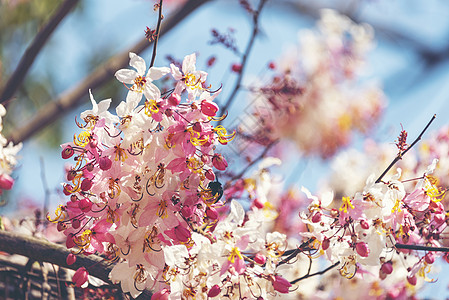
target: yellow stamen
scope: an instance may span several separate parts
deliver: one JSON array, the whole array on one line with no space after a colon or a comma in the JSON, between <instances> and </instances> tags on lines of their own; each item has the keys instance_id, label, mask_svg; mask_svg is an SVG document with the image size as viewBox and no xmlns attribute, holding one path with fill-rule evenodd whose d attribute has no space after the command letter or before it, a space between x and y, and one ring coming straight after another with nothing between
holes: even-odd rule
<instances>
[{"instance_id":1,"label":"yellow stamen","mask_svg":"<svg viewBox=\"0 0 449 300\"><path fill-rule=\"evenodd\" d=\"M351 202L351 198L349 197L344 197L343 196L342 201L343 202L339 210L345 212L343 213L347 213L348 211L348 207L352 209L354 209L355 208L353 204Z\"/></svg>"}]
</instances>

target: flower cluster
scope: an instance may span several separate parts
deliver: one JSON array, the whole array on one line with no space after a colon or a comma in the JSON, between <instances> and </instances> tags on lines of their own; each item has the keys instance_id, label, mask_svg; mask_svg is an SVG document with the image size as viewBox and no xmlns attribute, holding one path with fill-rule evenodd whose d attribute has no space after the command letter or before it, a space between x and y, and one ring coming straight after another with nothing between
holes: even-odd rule
<instances>
[{"instance_id":1,"label":"flower cluster","mask_svg":"<svg viewBox=\"0 0 449 300\"><path fill-rule=\"evenodd\" d=\"M3 190L10 190L14 183L14 179L10 176L13 170L17 163L17 154L22 147L21 143L15 145L11 142L8 143L7 139L1 134L3 129L2 118L6 114L6 110L4 106L0 104L0 196L3 192Z\"/></svg>"},{"instance_id":2,"label":"flower cluster","mask_svg":"<svg viewBox=\"0 0 449 300\"><path fill-rule=\"evenodd\" d=\"M370 26L355 24L349 19L331 10L324 10L319 25L319 32L300 31L300 46L288 50L278 64L278 73L269 84L258 88L255 99L253 118L248 118L241 128L255 140L266 145L280 138L288 138L295 142L300 150L307 155L317 154L323 158L331 157L341 147L349 144L353 129L365 133L369 130L381 114L385 104L383 92L373 84L360 85L360 70L363 64L367 51L371 48L373 36Z\"/></svg>"},{"instance_id":3,"label":"flower cluster","mask_svg":"<svg viewBox=\"0 0 449 300\"><path fill-rule=\"evenodd\" d=\"M403 281L407 280L410 285L416 285L418 277L426 278L426 276L439 253L430 251L422 254L416 249L405 247L409 245L424 245L436 247L441 246L441 234L447 227L448 217L441 201L446 191L436 185L436 181L432 174L436 167L437 161L435 159L422 175L412 182L400 182L401 170L386 179L376 180L374 176L370 176L363 191L349 197L342 197L341 201L334 199L333 193L327 193L318 198L304 190L311 202L306 213L301 214L303 221L308 224L309 232L301 233L305 238L313 240L319 244L319 249L326 258L333 262L340 262L339 269L341 275L348 278L352 278L358 273L370 273L373 268L377 268L378 278L384 279L391 274L395 268L407 270L403 277ZM398 256L409 258L401 262ZM409 263L405 267L400 264Z\"/></svg>"},{"instance_id":4,"label":"flower cluster","mask_svg":"<svg viewBox=\"0 0 449 300\"><path fill-rule=\"evenodd\" d=\"M64 185L64 193L71 198L66 204L58 206L55 217L49 217L67 237L66 244L73 252L88 255L94 253L104 254L111 260L121 261L111 273L112 282L121 282L124 292L133 291L133 295L145 288L151 288L162 279L165 263L163 247L177 245L193 245L192 232L200 232L216 223L218 215L215 208L222 205L220 198L222 194L221 184L216 180L215 170L223 171L228 167L225 158L214 150L217 144L226 144L234 137L221 126L213 127L213 122L222 119L217 115L218 107L213 101L219 92L211 92L206 86L207 73L196 70L194 53L185 57L181 70L172 64L170 68L151 67L147 72L145 61L134 53L130 53L130 64L133 69L118 70L115 77L129 89L126 99L117 106L115 115L108 112L111 100L107 99L97 103L91 94L92 109L81 113L82 122L77 124L83 131L74 136L73 142L62 145L62 159L74 159L74 164L66 171L68 183ZM177 83L172 90L162 93L153 82L170 73ZM74 280L77 286L86 285L87 269L78 269ZM133 271L131 276L122 277L124 264ZM187 93L187 101L182 102L181 97Z\"/></svg>"}]
</instances>

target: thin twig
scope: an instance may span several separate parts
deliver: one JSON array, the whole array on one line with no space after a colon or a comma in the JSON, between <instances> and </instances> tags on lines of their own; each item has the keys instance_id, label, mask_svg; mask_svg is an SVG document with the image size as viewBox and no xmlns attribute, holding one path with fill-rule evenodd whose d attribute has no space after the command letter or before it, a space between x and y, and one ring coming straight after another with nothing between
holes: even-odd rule
<instances>
[{"instance_id":1,"label":"thin twig","mask_svg":"<svg viewBox=\"0 0 449 300\"><path fill-rule=\"evenodd\" d=\"M105 84L113 78L113 74L119 69L124 67L128 64L129 58L129 52L140 53L152 44L146 39L143 39L128 50L116 55L97 68L80 82L77 86L65 92L52 101L36 113L34 118L24 126L15 130L7 139L16 143L22 142L46 127L51 124L70 110L85 102L86 96L88 90L97 88ZM165 33L171 30L193 11L210 0L191 0L186 2L180 10L166 21L161 28L161 32Z\"/></svg>"},{"instance_id":2,"label":"thin twig","mask_svg":"<svg viewBox=\"0 0 449 300\"><path fill-rule=\"evenodd\" d=\"M253 13L253 30L246 48L241 61L241 67L235 86L222 109L225 113L227 111L234 100L236 95L240 88L248 58L251 51L256 37L259 32L259 17L264 6L267 0L260 0L258 8ZM221 124L222 120L217 123Z\"/></svg>"},{"instance_id":3,"label":"thin twig","mask_svg":"<svg viewBox=\"0 0 449 300\"><path fill-rule=\"evenodd\" d=\"M64 18L79 1L80 0L66 0L61 4L56 12L45 26L41 29L23 55L17 67L4 86L0 96L0 103L4 103L13 96L22 83L35 59L43 47L50 36Z\"/></svg>"},{"instance_id":4,"label":"thin twig","mask_svg":"<svg viewBox=\"0 0 449 300\"><path fill-rule=\"evenodd\" d=\"M162 19L162 0L160 0L159 7L159 12L157 25L156 30L156 34L155 39L153 45L153 50L151 62L149 68L153 67L154 65L155 60L156 56L158 40L159 39L161 23Z\"/></svg>"},{"instance_id":5,"label":"thin twig","mask_svg":"<svg viewBox=\"0 0 449 300\"><path fill-rule=\"evenodd\" d=\"M265 156L268 152L278 141L279 140L275 140L265 147L264 151L256 158L251 161L243 170L236 175L233 176L230 181L232 181L241 178L246 171L252 166L263 158L265 157Z\"/></svg>"},{"instance_id":6,"label":"thin twig","mask_svg":"<svg viewBox=\"0 0 449 300\"><path fill-rule=\"evenodd\" d=\"M397 156L395 158L390 164L379 177L375 182L376 183L382 182L381 181L382 179L395 164L400 160L401 160L404 155L420 140L425 132L429 127L436 117L436 115L433 115L433 116L417 138L416 138L412 144L408 146L406 150L402 152L399 152Z\"/></svg>"},{"instance_id":7,"label":"thin twig","mask_svg":"<svg viewBox=\"0 0 449 300\"><path fill-rule=\"evenodd\" d=\"M309 278L317 275L321 275L330 270L334 268L339 265L340 262L337 262L327 268L321 271L314 273L305 275L301 277L290 282L292 284L294 284L298 282L307 278Z\"/></svg>"}]
</instances>

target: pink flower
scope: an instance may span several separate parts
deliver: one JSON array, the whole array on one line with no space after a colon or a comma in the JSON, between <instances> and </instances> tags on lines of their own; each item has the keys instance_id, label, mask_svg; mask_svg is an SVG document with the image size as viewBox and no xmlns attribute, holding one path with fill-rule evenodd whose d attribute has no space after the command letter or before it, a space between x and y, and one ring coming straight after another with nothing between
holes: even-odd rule
<instances>
[{"instance_id":1,"label":"pink flower","mask_svg":"<svg viewBox=\"0 0 449 300\"><path fill-rule=\"evenodd\" d=\"M160 291L152 295L151 300L168 300L170 296L170 291L167 289L165 288Z\"/></svg>"}]
</instances>

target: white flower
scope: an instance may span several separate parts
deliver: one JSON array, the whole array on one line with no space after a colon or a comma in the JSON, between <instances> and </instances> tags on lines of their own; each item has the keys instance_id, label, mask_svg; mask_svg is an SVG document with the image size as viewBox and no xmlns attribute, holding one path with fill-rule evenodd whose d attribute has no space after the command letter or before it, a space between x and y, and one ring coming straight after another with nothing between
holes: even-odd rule
<instances>
[{"instance_id":1,"label":"white flower","mask_svg":"<svg viewBox=\"0 0 449 300\"><path fill-rule=\"evenodd\" d=\"M147 99L153 99L155 100L160 98L160 90L151 82L159 79L170 72L170 69L166 67L156 68L158 67L151 67L145 76L146 68L146 64L143 58L134 53L130 52L130 66L136 69L135 70L123 69L118 70L115 75L118 80L123 83L133 85L129 88L129 92L130 102L135 101L139 102L141 99L143 93Z\"/></svg>"}]
</instances>

